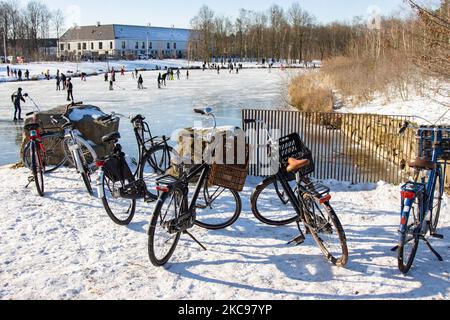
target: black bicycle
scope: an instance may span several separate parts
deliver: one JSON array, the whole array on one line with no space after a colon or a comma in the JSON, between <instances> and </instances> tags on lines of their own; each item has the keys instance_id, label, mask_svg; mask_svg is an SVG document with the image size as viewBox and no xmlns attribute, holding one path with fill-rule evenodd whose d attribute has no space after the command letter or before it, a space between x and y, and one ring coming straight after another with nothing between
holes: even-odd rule
<instances>
[{"instance_id":1,"label":"black bicycle","mask_svg":"<svg viewBox=\"0 0 450 320\"><path fill-rule=\"evenodd\" d=\"M196 226L212 230L224 229L234 224L239 218L242 207L241 199L238 191L209 183L212 172L212 166L206 163L202 164L194 166L188 170L181 170L179 177L168 175L159 178L157 190L160 194L152 218L148 236L148 251L150 260L154 266L163 266L168 262L175 250L182 234L186 234L204 249L207 249L188 231ZM208 108L204 110L195 110L196 113L208 116L214 119L214 127L208 140L206 153L215 148L216 123L212 110ZM196 181L194 191L189 187Z\"/></svg>"},{"instance_id":2,"label":"black bicycle","mask_svg":"<svg viewBox=\"0 0 450 320\"><path fill-rule=\"evenodd\" d=\"M115 132L106 136L102 139L104 143L110 143L114 144L113 152L105 158L96 162L98 168L97 185L98 196L102 201L105 209L110 218L118 225L128 225L132 220L134 216L136 207L136 200L142 199L146 202L154 202L158 197L156 192L151 192L149 187L156 184L156 178L166 173L171 165L171 157L172 149L168 144L169 139L165 137L153 137L149 126L142 115L129 117L133 126L138 146L138 160L131 160L129 163L125 154L122 150L122 146L118 142L121 137L119 132ZM118 121L120 117L126 117L120 114L113 113L97 120L106 124L111 122ZM137 166L134 174L129 165L134 163Z\"/></svg>"},{"instance_id":3,"label":"black bicycle","mask_svg":"<svg viewBox=\"0 0 450 320\"><path fill-rule=\"evenodd\" d=\"M319 183L311 181L308 175L315 171L315 167L311 152L304 144L297 133L281 138L278 143L274 141L265 123L258 120L244 120L246 124L260 123L264 126L268 138L267 149L277 171L258 186L251 197L252 212L258 220L268 225L279 226L290 224L296 222L301 235L288 242L300 245L306 240L305 234L302 230L300 223L303 223L306 228L306 233L311 235L327 259L337 266L345 266L348 261L348 249L345 233L338 217L330 204L331 197L329 188Z\"/></svg>"}]
</instances>

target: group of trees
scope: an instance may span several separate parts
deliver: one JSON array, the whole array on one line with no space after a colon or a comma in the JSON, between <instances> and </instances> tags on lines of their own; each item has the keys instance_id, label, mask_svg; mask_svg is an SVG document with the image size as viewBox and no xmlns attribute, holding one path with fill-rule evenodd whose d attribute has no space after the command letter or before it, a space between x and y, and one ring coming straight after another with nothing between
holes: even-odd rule
<instances>
[{"instance_id":1,"label":"group of trees","mask_svg":"<svg viewBox=\"0 0 450 320\"><path fill-rule=\"evenodd\" d=\"M38 51L39 43L39 39L44 39L48 38L52 32L59 37L59 34L64 25L64 16L61 10L51 11L46 4L39 1L30 1L23 7L19 0L2 0L0 3L0 49L1 47L0 56L4 55L4 38L5 40L8 55L15 56L23 55L32 58L36 58L40 55Z\"/></svg>"},{"instance_id":2,"label":"group of trees","mask_svg":"<svg viewBox=\"0 0 450 320\"><path fill-rule=\"evenodd\" d=\"M234 21L228 17L218 15L207 6L203 6L191 22L192 27L196 32L191 40L191 57L208 61L213 57L234 57L250 59L302 60L325 59L340 56L349 56L357 58L366 57L375 61L394 56L410 57L418 55L424 48L425 42L424 37L440 37L440 41L433 41L434 46L438 43L448 45L448 32L441 14L433 13L419 6L414 1L404 0L420 13L420 18L411 11L404 13L402 17L395 16L389 17L373 17L373 22L364 17L355 17L351 23L337 22L326 24L321 24L309 13L303 9L298 3L294 3L287 9L275 4L265 11L258 12L241 9L239 15ZM449 0L442 0L441 8L438 12L448 12ZM430 36L429 32L440 34L436 36ZM424 24L428 25L428 29L424 28Z\"/></svg>"}]
</instances>

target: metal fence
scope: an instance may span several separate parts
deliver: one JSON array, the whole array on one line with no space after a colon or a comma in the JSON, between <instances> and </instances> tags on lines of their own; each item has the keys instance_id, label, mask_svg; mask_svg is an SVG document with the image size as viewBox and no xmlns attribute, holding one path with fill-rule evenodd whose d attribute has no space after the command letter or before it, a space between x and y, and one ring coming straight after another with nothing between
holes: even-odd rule
<instances>
[{"instance_id":1,"label":"metal fence","mask_svg":"<svg viewBox=\"0 0 450 320\"><path fill-rule=\"evenodd\" d=\"M298 133L304 142L313 153L316 169L312 176L318 179L332 179L357 183L362 183L384 181L391 183L401 183L410 172L406 165L408 160L415 156L415 132L409 129L404 136L399 136L399 129L404 122L414 120L410 117L363 114L317 113L291 111L244 109L242 113L242 119L255 119L264 121L270 130L274 130L280 138L294 132ZM264 145L268 140L261 124L243 124L251 149L249 174L257 176L267 176L264 166L268 156Z\"/></svg>"}]
</instances>

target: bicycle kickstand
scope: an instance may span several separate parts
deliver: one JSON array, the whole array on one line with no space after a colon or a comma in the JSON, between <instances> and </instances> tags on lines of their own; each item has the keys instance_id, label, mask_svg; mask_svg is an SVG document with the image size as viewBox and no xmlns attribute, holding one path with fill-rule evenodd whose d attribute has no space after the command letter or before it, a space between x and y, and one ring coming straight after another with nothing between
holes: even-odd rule
<instances>
[{"instance_id":1,"label":"bicycle kickstand","mask_svg":"<svg viewBox=\"0 0 450 320\"><path fill-rule=\"evenodd\" d=\"M437 257L440 262L443 262L444 261L442 257L432 246L428 240L424 237L422 237L422 239L426 244L432 253Z\"/></svg>"},{"instance_id":2,"label":"bicycle kickstand","mask_svg":"<svg viewBox=\"0 0 450 320\"><path fill-rule=\"evenodd\" d=\"M306 239L303 232L302 231L300 226L300 222L298 221L297 220L297 225L299 232L300 230L300 235L296 237L290 241L289 241L287 245L292 245L290 244L295 243L297 246L303 244Z\"/></svg>"},{"instance_id":3,"label":"bicycle kickstand","mask_svg":"<svg viewBox=\"0 0 450 320\"><path fill-rule=\"evenodd\" d=\"M190 232L186 231L183 232L186 234L195 242L205 251L207 251L207 248L198 241Z\"/></svg>"}]
</instances>

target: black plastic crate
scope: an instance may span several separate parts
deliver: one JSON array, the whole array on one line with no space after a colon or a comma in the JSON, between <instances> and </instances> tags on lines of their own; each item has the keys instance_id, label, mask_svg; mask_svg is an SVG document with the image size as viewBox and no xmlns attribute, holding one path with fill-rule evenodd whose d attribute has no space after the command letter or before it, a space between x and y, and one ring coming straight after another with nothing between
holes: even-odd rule
<instances>
[{"instance_id":1,"label":"black plastic crate","mask_svg":"<svg viewBox=\"0 0 450 320\"><path fill-rule=\"evenodd\" d=\"M419 129L416 136L418 148L418 157L430 160L432 159L433 146L434 140L434 132L427 130L421 130ZM450 132L439 132L439 138L441 146L443 152L439 158L440 160L444 160L449 161L450 159ZM434 127L428 126L421 126L425 129L433 128ZM449 127L437 127L442 128L449 129Z\"/></svg>"},{"instance_id":2,"label":"black plastic crate","mask_svg":"<svg viewBox=\"0 0 450 320\"><path fill-rule=\"evenodd\" d=\"M280 162L283 168L287 167L289 158L293 158L299 160L307 159L311 163L306 167L300 170L299 173L303 176L307 176L315 171L315 164L313 159L312 152L305 145L301 139L298 133L294 133L279 139L279 148Z\"/></svg>"}]
</instances>

